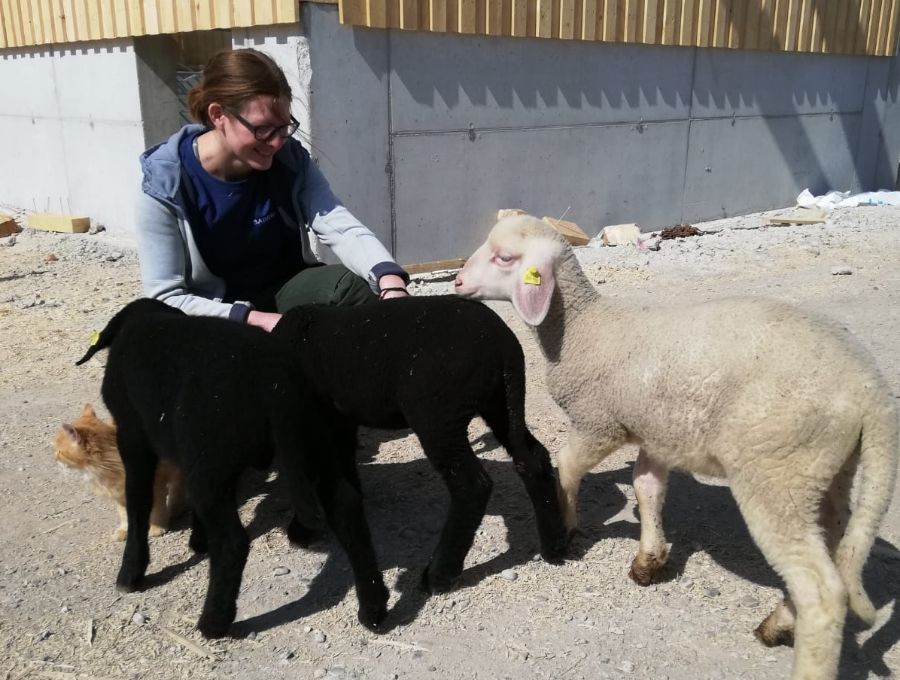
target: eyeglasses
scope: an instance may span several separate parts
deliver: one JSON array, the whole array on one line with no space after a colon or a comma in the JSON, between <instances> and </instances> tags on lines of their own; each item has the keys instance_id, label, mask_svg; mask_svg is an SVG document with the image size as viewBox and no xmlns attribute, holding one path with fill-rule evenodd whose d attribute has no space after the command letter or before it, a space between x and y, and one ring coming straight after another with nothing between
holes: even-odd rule
<instances>
[{"instance_id":1,"label":"eyeglasses","mask_svg":"<svg viewBox=\"0 0 900 680\"><path fill-rule=\"evenodd\" d=\"M263 125L253 125L236 112L231 110L225 110L250 131L258 141L269 141L274 137L278 137L284 139L291 137L300 127L300 123L292 116L290 116L290 123L281 126Z\"/></svg>"}]
</instances>

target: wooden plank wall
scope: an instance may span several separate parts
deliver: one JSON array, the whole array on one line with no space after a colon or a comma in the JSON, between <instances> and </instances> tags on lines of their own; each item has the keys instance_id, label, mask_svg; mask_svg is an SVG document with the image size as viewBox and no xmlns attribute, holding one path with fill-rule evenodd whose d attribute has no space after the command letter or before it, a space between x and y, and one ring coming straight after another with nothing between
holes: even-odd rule
<instances>
[{"instance_id":1,"label":"wooden plank wall","mask_svg":"<svg viewBox=\"0 0 900 680\"><path fill-rule=\"evenodd\" d=\"M297 22L299 18L299 0L0 0L0 49L156 34L171 34L212 29Z\"/></svg>"},{"instance_id":2,"label":"wooden plank wall","mask_svg":"<svg viewBox=\"0 0 900 680\"><path fill-rule=\"evenodd\" d=\"M318 0L338 3L341 23L361 26L456 33L642 43L887 56L895 54L900 0ZM154 34L167 34L299 21L299 0L0 0L0 49Z\"/></svg>"},{"instance_id":3,"label":"wooden plank wall","mask_svg":"<svg viewBox=\"0 0 900 680\"><path fill-rule=\"evenodd\" d=\"M691 46L889 56L896 52L899 0L338 0L341 23L361 26L441 32Z\"/></svg>"}]
</instances>

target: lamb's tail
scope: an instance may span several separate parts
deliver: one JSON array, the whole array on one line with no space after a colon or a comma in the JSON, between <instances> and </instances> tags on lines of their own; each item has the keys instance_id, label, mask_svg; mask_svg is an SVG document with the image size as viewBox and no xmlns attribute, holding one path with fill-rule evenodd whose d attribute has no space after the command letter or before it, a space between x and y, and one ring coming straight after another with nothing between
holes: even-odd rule
<instances>
[{"instance_id":1,"label":"lamb's tail","mask_svg":"<svg viewBox=\"0 0 900 680\"><path fill-rule=\"evenodd\" d=\"M835 563L848 590L850 609L861 619L869 625L874 624L876 611L862 584L862 572L875 538L880 522L888 507L892 496L900 448L897 412L892 399L888 397L877 401L864 416L860 444L860 455L857 479L857 501L851 515L844 535L840 541L835 556Z\"/></svg>"},{"instance_id":2,"label":"lamb's tail","mask_svg":"<svg viewBox=\"0 0 900 680\"><path fill-rule=\"evenodd\" d=\"M184 313L160 301L146 298L141 298L128 304L115 314L104 329L98 333L94 331L91 338L91 345L85 354L75 365L81 366L98 352L110 346L124 324L130 319L152 313Z\"/></svg>"}]
</instances>

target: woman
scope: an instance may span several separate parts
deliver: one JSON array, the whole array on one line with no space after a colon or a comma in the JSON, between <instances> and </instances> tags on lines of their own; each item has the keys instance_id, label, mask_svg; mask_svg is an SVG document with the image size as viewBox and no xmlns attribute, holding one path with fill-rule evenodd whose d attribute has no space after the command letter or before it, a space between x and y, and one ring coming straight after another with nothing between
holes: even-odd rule
<instances>
[{"instance_id":1,"label":"woman","mask_svg":"<svg viewBox=\"0 0 900 680\"><path fill-rule=\"evenodd\" d=\"M284 310L305 303L354 304L406 295L408 276L369 229L359 222L335 197L325 179L299 141L292 138L299 125L290 112L291 90L283 72L271 58L253 49L218 52L205 67L202 80L188 95L190 115L200 123L186 126L142 155L143 184L137 212L138 250L145 296L161 300L190 314L219 316L271 330ZM318 262L309 244L309 228L344 264L327 266Z\"/></svg>"}]
</instances>

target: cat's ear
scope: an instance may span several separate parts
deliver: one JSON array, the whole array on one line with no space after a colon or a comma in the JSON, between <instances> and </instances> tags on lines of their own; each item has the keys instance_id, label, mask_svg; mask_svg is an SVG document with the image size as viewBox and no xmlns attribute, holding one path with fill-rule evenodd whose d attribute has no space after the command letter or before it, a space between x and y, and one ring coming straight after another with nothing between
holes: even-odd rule
<instances>
[{"instance_id":1,"label":"cat's ear","mask_svg":"<svg viewBox=\"0 0 900 680\"><path fill-rule=\"evenodd\" d=\"M77 443L81 443L81 438L80 434L77 429L68 423L64 423L62 426L63 431L71 438L73 442Z\"/></svg>"},{"instance_id":2,"label":"cat's ear","mask_svg":"<svg viewBox=\"0 0 900 680\"><path fill-rule=\"evenodd\" d=\"M82 417L96 417L95 411L90 403L86 403L81 414Z\"/></svg>"}]
</instances>

